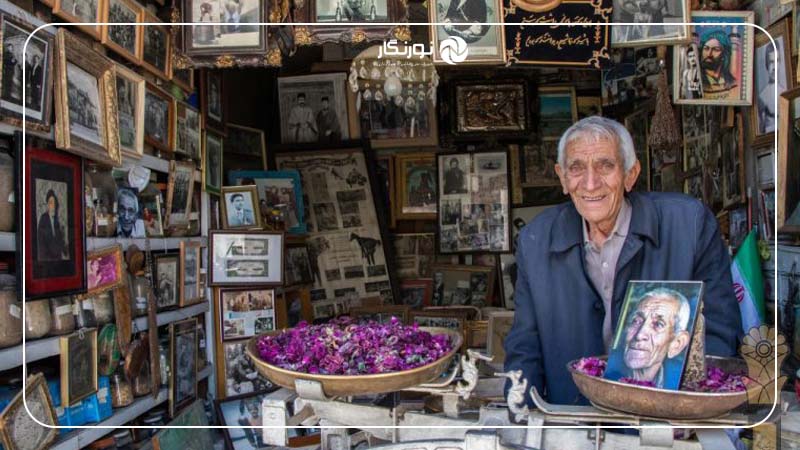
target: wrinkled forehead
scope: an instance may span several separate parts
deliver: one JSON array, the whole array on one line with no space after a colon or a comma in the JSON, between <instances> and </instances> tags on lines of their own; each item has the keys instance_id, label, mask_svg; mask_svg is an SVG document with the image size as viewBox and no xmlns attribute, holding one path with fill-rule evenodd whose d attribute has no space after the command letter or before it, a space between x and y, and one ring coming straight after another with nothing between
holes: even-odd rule
<instances>
[{"instance_id":1,"label":"wrinkled forehead","mask_svg":"<svg viewBox=\"0 0 800 450\"><path fill-rule=\"evenodd\" d=\"M680 303L678 299L670 296L648 296L639 302L636 312L647 317L660 316L672 321L677 314Z\"/></svg>"},{"instance_id":2,"label":"wrinkled forehead","mask_svg":"<svg viewBox=\"0 0 800 450\"><path fill-rule=\"evenodd\" d=\"M620 153L618 139L608 136L599 136L587 134L583 134L570 139L567 143L565 149L565 159L568 161L583 160L610 159L618 161L623 161Z\"/></svg>"}]
</instances>

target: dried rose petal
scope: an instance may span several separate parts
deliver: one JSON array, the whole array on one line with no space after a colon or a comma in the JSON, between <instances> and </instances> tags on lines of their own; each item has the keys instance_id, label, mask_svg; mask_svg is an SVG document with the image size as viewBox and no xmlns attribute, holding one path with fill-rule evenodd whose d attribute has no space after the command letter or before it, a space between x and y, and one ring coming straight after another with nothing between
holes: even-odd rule
<instances>
[{"instance_id":1,"label":"dried rose petal","mask_svg":"<svg viewBox=\"0 0 800 450\"><path fill-rule=\"evenodd\" d=\"M582 358L576 362L573 366L574 369L585 374L592 376L598 377L602 377L607 365L606 361L595 357L590 357L586 358Z\"/></svg>"},{"instance_id":2,"label":"dried rose petal","mask_svg":"<svg viewBox=\"0 0 800 450\"><path fill-rule=\"evenodd\" d=\"M624 383L630 384L647 387L655 387L655 383L651 381L647 380L637 380L633 378L629 377L623 377L618 380L618 381Z\"/></svg>"}]
</instances>

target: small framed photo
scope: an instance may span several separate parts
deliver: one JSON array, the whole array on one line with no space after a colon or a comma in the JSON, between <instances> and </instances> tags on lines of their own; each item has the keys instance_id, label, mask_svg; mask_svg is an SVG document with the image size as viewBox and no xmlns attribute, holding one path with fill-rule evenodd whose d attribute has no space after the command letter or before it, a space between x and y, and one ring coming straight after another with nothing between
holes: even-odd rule
<instances>
[{"instance_id":1,"label":"small framed photo","mask_svg":"<svg viewBox=\"0 0 800 450\"><path fill-rule=\"evenodd\" d=\"M291 234L305 234L307 229L301 179L298 170L284 170L280 171L230 171L229 176L229 182L234 185L255 184L258 194L259 208L262 219L262 224L267 224L269 220L268 214L274 209L280 210L283 214L287 232Z\"/></svg>"},{"instance_id":2,"label":"small framed photo","mask_svg":"<svg viewBox=\"0 0 800 450\"><path fill-rule=\"evenodd\" d=\"M167 206L166 204L167 217L166 222L169 227L188 226L189 222L190 208L194 186L194 164L170 161L170 169L167 192Z\"/></svg>"},{"instance_id":3,"label":"small framed photo","mask_svg":"<svg viewBox=\"0 0 800 450\"><path fill-rule=\"evenodd\" d=\"M286 120L281 122L281 143L286 144L309 143L331 144L350 139L349 128L347 98L345 87L347 75L343 73L311 75L278 78L280 113Z\"/></svg>"},{"instance_id":4,"label":"small framed photo","mask_svg":"<svg viewBox=\"0 0 800 450\"><path fill-rule=\"evenodd\" d=\"M395 173L396 184L395 189L397 204L394 215L398 219L420 220L427 219L435 219L437 211L436 196L436 159L434 153L416 153L412 154L398 153L394 158L396 166Z\"/></svg>"},{"instance_id":5,"label":"small framed photo","mask_svg":"<svg viewBox=\"0 0 800 450\"><path fill-rule=\"evenodd\" d=\"M175 101L173 97L164 91L152 84L148 82L146 87L145 102L145 110L146 114L145 125L145 141L158 150L166 152L173 152L173 137L175 130ZM149 29L153 27L145 27Z\"/></svg>"},{"instance_id":6,"label":"small framed photo","mask_svg":"<svg viewBox=\"0 0 800 450\"><path fill-rule=\"evenodd\" d=\"M180 262L180 256L178 253L154 254L155 290L154 288L157 303L158 311L168 309L179 306Z\"/></svg>"},{"instance_id":7,"label":"small framed photo","mask_svg":"<svg viewBox=\"0 0 800 450\"><path fill-rule=\"evenodd\" d=\"M170 344L170 354L169 395L169 408L170 416L174 418L179 411L194 401L197 396L198 371L197 360L198 356L197 349L198 331L196 318L191 318L177 322L169 324Z\"/></svg>"},{"instance_id":8,"label":"small framed photo","mask_svg":"<svg viewBox=\"0 0 800 450\"><path fill-rule=\"evenodd\" d=\"M493 357L489 364L498 370L502 370L505 360L504 341L511 329L514 319L514 311L493 311L488 314L487 320L488 324L487 329L487 340L486 344L487 354Z\"/></svg>"},{"instance_id":9,"label":"small framed photo","mask_svg":"<svg viewBox=\"0 0 800 450\"><path fill-rule=\"evenodd\" d=\"M0 415L0 442L6 450L40 450L48 448L55 440L59 432L57 427L59 424L45 377L41 372L27 378L24 394L21 390L16 394Z\"/></svg>"},{"instance_id":10,"label":"small framed photo","mask_svg":"<svg viewBox=\"0 0 800 450\"><path fill-rule=\"evenodd\" d=\"M389 324L393 316L398 319L404 324L409 324L409 307L405 305L378 305L376 306L363 306L350 308L349 314L356 322L364 322L373 321L380 324Z\"/></svg>"},{"instance_id":11,"label":"small framed photo","mask_svg":"<svg viewBox=\"0 0 800 450\"><path fill-rule=\"evenodd\" d=\"M96 40L101 40L101 27L99 24L104 22L101 14L104 7L105 0L54 0L53 13L62 18L67 22L80 24L83 23L96 25L77 25L77 28L86 33Z\"/></svg>"},{"instance_id":12,"label":"small framed photo","mask_svg":"<svg viewBox=\"0 0 800 450\"><path fill-rule=\"evenodd\" d=\"M251 359L246 354L245 350L248 339L243 339L232 341L222 341L217 339L218 356L216 367L217 375L217 388L218 398L222 399L246 394L259 393L274 390L275 386L267 379L260 375ZM262 433L254 433L259 435ZM239 428L240 431L245 431Z\"/></svg>"},{"instance_id":13,"label":"small framed photo","mask_svg":"<svg viewBox=\"0 0 800 450\"><path fill-rule=\"evenodd\" d=\"M171 69L172 77L171 81L180 88L184 90L185 92L190 93L194 92L195 88L195 77L193 68L186 68L180 69L173 66Z\"/></svg>"},{"instance_id":14,"label":"small framed photo","mask_svg":"<svg viewBox=\"0 0 800 450\"><path fill-rule=\"evenodd\" d=\"M220 425L226 426L223 430L227 450L257 450L267 447L262 434L256 431L262 426L262 401L270 395L262 392L238 395L215 401L215 406ZM257 427L252 429L242 427Z\"/></svg>"},{"instance_id":15,"label":"small framed photo","mask_svg":"<svg viewBox=\"0 0 800 450\"><path fill-rule=\"evenodd\" d=\"M314 279L312 272L308 248L305 244L287 244L285 250L285 286L308 285L313 283Z\"/></svg>"},{"instance_id":16,"label":"small framed photo","mask_svg":"<svg viewBox=\"0 0 800 450\"><path fill-rule=\"evenodd\" d=\"M180 102L175 102L176 106L174 131L175 139L173 147L176 154L182 155L194 161L200 161L202 143L201 139L202 135L201 116L199 111L186 103Z\"/></svg>"},{"instance_id":17,"label":"small framed photo","mask_svg":"<svg viewBox=\"0 0 800 450\"><path fill-rule=\"evenodd\" d=\"M203 115L203 123L205 124L206 130L210 129L224 135L226 134L226 118L224 104L224 87L222 71L204 69L201 73L201 108Z\"/></svg>"},{"instance_id":18,"label":"small framed photo","mask_svg":"<svg viewBox=\"0 0 800 450\"><path fill-rule=\"evenodd\" d=\"M252 231L215 231L210 232L210 259L209 263L210 277L209 281L211 286L242 285L279 285L283 283L283 260L284 234L280 232Z\"/></svg>"},{"instance_id":19,"label":"small framed photo","mask_svg":"<svg viewBox=\"0 0 800 450\"><path fill-rule=\"evenodd\" d=\"M412 309L420 309L426 306L430 306L432 301L433 285L433 280L429 279L403 279L400 283L400 302Z\"/></svg>"},{"instance_id":20,"label":"small framed photo","mask_svg":"<svg viewBox=\"0 0 800 450\"><path fill-rule=\"evenodd\" d=\"M222 188L222 229L262 229L261 213L259 209L257 188L254 184L249 186L226 186Z\"/></svg>"},{"instance_id":21,"label":"small framed photo","mask_svg":"<svg viewBox=\"0 0 800 450\"><path fill-rule=\"evenodd\" d=\"M162 202L160 193L158 194L140 194L139 196L142 218L145 227L146 237L164 237L162 215L161 209L162 207Z\"/></svg>"},{"instance_id":22,"label":"small framed photo","mask_svg":"<svg viewBox=\"0 0 800 450\"><path fill-rule=\"evenodd\" d=\"M170 33L166 25L152 25L143 27L143 33L141 55L141 64L144 68L160 78L167 80L171 79L170 68L170 56L172 53ZM143 23L158 23L162 22L156 16L145 9L143 13Z\"/></svg>"},{"instance_id":23,"label":"small framed photo","mask_svg":"<svg viewBox=\"0 0 800 450\"><path fill-rule=\"evenodd\" d=\"M689 40L689 28L686 24L691 22L690 14L691 9L689 0L670 0L657 3L658 7L653 7L654 3L641 3L629 0L615 0L613 4L612 21L616 23L627 23L636 25L616 25L611 28L612 36L611 41L615 47L641 47L670 44L685 43Z\"/></svg>"},{"instance_id":24,"label":"small framed photo","mask_svg":"<svg viewBox=\"0 0 800 450\"><path fill-rule=\"evenodd\" d=\"M774 140L773 134L776 130L778 117L778 106L775 102L775 87L779 95L793 88L794 82L790 45L788 18L778 22L768 28L769 35L758 33L755 38L754 70L755 92L756 99L751 118L753 142L754 146L771 144ZM774 51L770 36L774 39L778 52ZM777 66L777 78L774 77Z\"/></svg>"},{"instance_id":25,"label":"small framed photo","mask_svg":"<svg viewBox=\"0 0 800 450\"><path fill-rule=\"evenodd\" d=\"M206 191L212 194L218 194L221 192L223 180L223 140L221 136L211 131L205 131L205 138L202 165L202 170L204 182L203 184Z\"/></svg>"},{"instance_id":26,"label":"small framed photo","mask_svg":"<svg viewBox=\"0 0 800 450\"><path fill-rule=\"evenodd\" d=\"M265 136L263 130L227 123L227 134L224 143L227 154L234 154L252 158L257 158L261 160L263 168L266 169L267 165L267 157L265 140Z\"/></svg>"},{"instance_id":27,"label":"small framed photo","mask_svg":"<svg viewBox=\"0 0 800 450\"><path fill-rule=\"evenodd\" d=\"M430 311L426 310L418 311L413 310L409 312L409 324L416 324L421 327L436 327L456 330L466 338L467 311L461 311L434 310Z\"/></svg>"},{"instance_id":28,"label":"small framed photo","mask_svg":"<svg viewBox=\"0 0 800 450\"><path fill-rule=\"evenodd\" d=\"M489 84L456 84L455 89L455 132L461 135L495 133L526 133L528 129L528 102L526 96L526 86L524 81L514 81Z\"/></svg>"},{"instance_id":29,"label":"small framed photo","mask_svg":"<svg viewBox=\"0 0 800 450\"><path fill-rule=\"evenodd\" d=\"M67 336L63 336L59 338L60 358L60 373L61 403L65 406L70 406L74 404L96 392L98 388L97 363L97 329L92 328L81 330Z\"/></svg>"},{"instance_id":30,"label":"small framed photo","mask_svg":"<svg viewBox=\"0 0 800 450\"><path fill-rule=\"evenodd\" d=\"M201 262L201 244L198 242L180 241L180 265L181 271L180 282L180 306L183 307L200 302L204 299L203 288L200 282Z\"/></svg>"},{"instance_id":31,"label":"small framed photo","mask_svg":"<svg viewBox=\"0 0 800 450\"><path fill-rule=\"evenodd\" d=\"M134 238L142 238L146 237L146 232L139 201L137 189L133 188L121 186L117 188L116 197L117 223L116 232L117 237Z\"/></svg>"},{"instance_id":32,"label":"small framed photo","mask_svg":"<svg viewBox=\"0 0 800 450\"><path fill-rule=\"evenodd\" d=\"M117 23L141 23L144 15L144 9L134 0L103 0L103 6L101 32L102 32L101 43L136 65L142 63L140 58L142 42L141 35L143 31L149 27L145 26L123 25L113 25Z\"/></svg>"},{"instance_id":33,"label":"small framed photo","mask_svg":"<svg viewBox=\"0 0 800 450\"><path fill-rule=\"evenodd\" d=\"M432 266L433 283L432 306L470 306L479 307L491 306L494 290L495 267L437 264Z\"/></svg>"},{"instance_id":34,"label":"small framed photo","mask_svg":"<svg viewBox=\"0 0 800 450\"><path fill-rule=\"evenodd\" d=\"M116 78L117 107L120 147L123 155L137 159L142 157L144 147L145 125L145 80L138 74L119 64L115 64Z\"/></svg>"},{"instance_id":35,"label":"small framed photo","mask_svg":"<svg viewBox=\"0 0 800 450\"><path fill-rule=\"evenodd\" d=\"M679 389L695 326L697 314L702 305L703 281L630 281L626 293L618 323L610 345L608 363L604 378L615 381L626 378L652 382L655 388L675 390ZM652 345L641 345L643 339L647 340Z\"/></svg>"},{"instance_id":36,"label":"small framed photo","mask_svg":"<svg viewBox=\"0 0 800 450\"><path fill-rule=\"evenodd\" d=\"M31 204L25 210L24 257L27 262L25 268L26 297L31 299L78 293L86 289L86 247L84 229L84 175L82 158L57 151L29 147L24 152L23 163L17 180L27 180L24 186L26 197Z\"/></svg>"},{"instance_id":37,"label":"small framed photo","mask_svg":"<svg viewBox=\"0 0 800 450\"><path fill-rule=\"evenodd\" d=\"M543 140L558 140L569 127L578 120L575 88L571 86L543 86L538 88L539 104L539 131Z\"/></svg>"},{"instance_id":38,"label":"small framed photo","mask_svg":"<svg viewBox=\"0 0 800 450\"><path fill-rule=\"evenodd\" d=\"M267 4L256 0L243 0L237 3L236 8L232 8L221 2L203 2L196 0L185 0L183 4L184 20L195 25L182 27L183 34L183 52L190 56L207 55L212 56L254 54L263 55L267 50L267 27L263 27L258 24L267 21ZM207 24L216 22L224 22L236 24L223 26Z\"/></svg>"},{"instance_id":39,"label":"small framed photo","mask_svg":"<svg viewBox=\"0 0 800 450\"><path fill-rule=\"evenodd\" d=\"M337 316L337 300L320 300L312 302L313 310L313 314L314 324L324 322ZM386 318L387 322L390 318Z\"/></svg>"},{"instance_id":40,"label":"small framed photo","mask_svg":"<svg viewBox=\"0 0 800 450\"><path fill-rule=\"evenodd\" d=\"M275 291L271 289L258 289L224 288L217 289L219 309L221 313L221 328L220 332L223 340L247 338L277 329L277 320L275 300Z\"/></svg>"},{"instance_id":41,"label":"small framed photo","mask_svg":"<svg viewBox=\"0 0 800 450\"><path fill-rule=\"evenodd\" d=\"M56 122L55 138L57 147L109 166L119 166L122 162L117 131L117 100L115 95L106 95L115 92L115 64L61 27L56 34L55 72Z\"/></svg>"},{"instance_id":42,"label":"small framed photo","mask_svg":"<svg viewBox=\"0 0 800 450\"><path fill-rule=\"evenodd\" d=\"M436 255L435 233L398 233L393 235L393 240L392 244L395 252L395 260L397 275L401 280L406 279L432 278L431 265L436 262L445 263L458 263L458 256L454 255L450 256Z\"/></svg>"},{"instance_id":43,"label":"small framed photo","mask_svg":"<svg viewBox=\"0 0 800 450\"><path fill-rule=\"evenodd\" d=\"M87 263L88 268L87 273L87 293L91 295L115 288L123 282L123 260L121 246L119 244L95 251L89 253Z\"/></svg>"},{"instance_id":44,"label":"small framed photo","mask_svg":"<svg viewBox=\"0 0 800 450\"><path fill-rule=\"evenodd\" d=\"M429 6L429 18L431 22L438 25L430 25L430 34L432 38L431 48L433 61L440 64L445 62L440 53L440 42L455 37L461 38L467 45L466 59L458 64L502 64L506 62L505 37L505 31L503 26L497 24L503 22L504 15L503 2L496 0L483 0L469 4L463 3L458 0L438 0Z\"/></svg>"}]
</instances>

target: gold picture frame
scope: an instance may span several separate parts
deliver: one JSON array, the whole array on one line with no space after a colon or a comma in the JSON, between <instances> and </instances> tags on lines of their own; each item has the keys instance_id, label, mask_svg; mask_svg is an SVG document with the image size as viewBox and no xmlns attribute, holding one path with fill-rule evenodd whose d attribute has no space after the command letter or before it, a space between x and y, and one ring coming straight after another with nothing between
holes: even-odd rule
<instances>
[{"instance_id":1,"label":"gold picture frame","mask_svg":"<svg viewBox=\"0 0 800 450\"><path fill-rule=\"evenodd\" d=\"M172 43L170 30L166 24L153 26L144 26L144 31L141 35L141 41L139 59L139 64L148 71L160 78L167 80L171 80L171 69ZM151 39L147 34L154 31L163 33L166 45L163 51L164 65L163 69L157 66L157 62L151 58L159 56L154 55L148 51L148 45ZM159 18L145 9L142 18L142 23L163 23Z\"/></svg>"},{"instance_id":2,"label":"gold picture frame","mask_svg":"<svg viewBox=\"0 0 800 450\"><path fill-rule=\"evenodd\" d=\"M119 43L115 41L114 34L110 29L114 27L113 23L142 23L144 15L144 9L140 4L133 0L104 0L101 15L103 25L101 25L101 43L116 53L122 56L129 61L137 65L141 65L141 60L140 56L142 52L141 48L143 44L141 33L145 26L130 26L133 30L134 35L133 50L132 52ZM125 19L121 22L111 21L113 13L112 8L112 2L119 2L124 7L133 12L135 16L134 20Z\"/></svg>"},{"instance_id":3,"label":"gold picture frame","mask_svg":"<svg viewBox=\"0 0 800 450\"><path fill-rule=\"evenodd\" d=\"M490 43L484 43L480 48L479 56L471 56L467 50L465 61L458 61L458 65L467 64L479 64L483 65L496 64L505 64L507 60L505 28L502 24L504 20L505 12L503 2L499 0L485 0L486 23L480 25L483 35L473 42L475 35L468 33L463 34L458 30L459 25L464 28L469 28L472 24L470 19L460 22L453 22L453 27L450 32L446 31L443 26L449 19L446 15L449 11L449 1L435 1L429 4L428 10L429 24L429 34L431 38L431 59L436 64L445 64L446 60L442 58L440 51L440 43L453 37L458 37L466 41L468 51L471 44L477 44L484 40L490 28L495 28L496 38L494 43L495 54L488 56L485 50L491 47ZM466 17L466 13L459 9L456 14Z\"/></svg>"},{"instance_id":4,"label":"gold picture frame","mask_svg":"<svg viewBox=\"0 0 800 450\"><path fill-rule=\"evenodd\" d=\"M169 94L150 82L147 82L146 87L144 104L147 117L145 118L144 135L145 142L153 147L157 150L172 153L174 149L173 145L175 141L174 137L175 133L176 100ZM166 130L156 129L158 134L154 134L152 128L148 130L147 121L148 118L155 120L154 112L150 110L150 106L149 101L155 101L157 100L166 102L167 107L166 116L162 125L166 125ZM160 132L165 132L163 138L159 138ZM152 95L152 100L148 97ZM154 126L159 124L152 123Z\"/></svg>"},{"instance_id":5,"label":"gold picture frame","mask_svg":"<svg viewBox=\"0 0 800 450\"><path fill-rule=\"evenodd\" d=\"M203 288L200 280L202 253L202 247L200 243L195 241L180 241L180 261L179 268L180 272L179 277L180 281L179 290L179 307L185 307L202 301L205 297L203 294ZM189 254L193 254L194 266L188 268ZM192 289L187 289L187 283L192 283L196 295L192 296ZM188 278L190 269L194 279Z\"/></svg>"},{"instance_id":6,"label":"gold picture frame","mask_svg":"<svg viewBox=\"0 0 800 450\"><path fill-rule=\"evenodd\" d=\"M169 376L169 416L174 418L179 411L196 399L198 383L198 341L197 318L193 317L178 322L174 322L169 325L169 333L171 370ZM185 387L191 387L191 392L182 392Z\"/></svg>"},{"instance_id":7,"label":"gold picture frame","mask_svg":"<svg viewBox=\"0 0 800 450\"><path fill-rule=\"evenodd\" d=\"M477 266L442 264L432 264L431 272L434 283L431 306L459 306L463 305L481 307L490 306L493 298L496 272L496 266ZM451 276L455 273L468 274L469 289L459 285L460 280L458 276ZM478 292L480 278L473 279L473 274L484 274L485 292ZM447 294L451 289L457 292L451 292L449 298ZM461 298L468 293L469 297L465 299ZM441 288L437 283L441 277ZM480 295L483 295L482 305ZM455 280L455 287L451 286ZM477 292L480 297L475 297ZM446 275L450 273L450 278ZM452 287L447 289L448 285Z\"/></svg>"},{"instance_id":8,"label":"gold picture frame","mask_svg":"<svg viewBox=\"0 0 800 450\"><path fill-rule=\"evenodd\" d=\"M104 22L102 14L106 0L98 0L97 6L92 17L81 17L75 15L66 9L75 9L77 0L54 0L53 7L53 13L68 22L77 24L84 23L94 23L98 25L76 25L77 28L97 40L101 40L101 27L100 23ZM71 2L73 7L71 8L64 3L67 1Z\"/></svg>"},{"instance_id":9,"label":"gold picture frame","mask_svg":"<svg viewBox=\"0 0 800 450\"><path fill-rule=\"evenodd\" d=\"M436 156L434 152L429 153L399 153L394 155L395 166L394 171L394 187L396 207L392 207L394 219L423 220L432 220L437 218L437 179ZM416 168L421 168L418 178L411 174L412 178L418 179L419 185L415 191L409 184L413 180L409 180L409 172ZM422 202L422 206L415 206L409 204L413 199L415 203ZM428 186L422 186L427 172Z\"/></svg>"},{"instance_id":10,"label":"gold picture frame","mask_svg":"<svg viewBox=\"0 0 800 450\"><path fill-rule=\"evenodd\" d=\"M22 391L18 392L0 415L0 442L6 450L16 450L27 449L42 450L48 448L56 438L59 432L57 426L59 425L57 417L45 378L41 372L27 378L25 385L24 399ZM27 403L27 407L37 420L48 425L47 427L37 424L26 409L24 402ZM23 435L18 435L14 429L18 426L24 428ZM19 445L19 440L25 440L25 446ZM45 418L38 414L44 412Z\"/></svg>"},{"instance_id":11,"label":"gold picture frame","mask_svg":"<svg viewBox=\"0 0 800 450\"><path fill-rule=\"evenodd\" d=\"M246 186L223 186L221 190L221 221L222 229L229 230L259 230L263 228L258 200L258 194L256 185L248 185ZM246 209L242 209L242 217L236 221L253 222L252 224L246 223L240 225L232 224L228 206L229 199L231 203L235 201L236 193L244 202L246 196L240 194L250 193L250 197L251 213L253 217L248 220Z\"/></svg>"},{"instance_id":12,"label":"gold picture frame","mask_svg":"<svg viewBox=\"0 0 800 450\"><path fill-rule=\"evenodd\" d=\"M61 403L65 406L70 406L97 392L98 387L97 362L97 331L95 327L88 329L83 329L69 335L60 337L59 341L61 378L60 383Z\"/></svg>"},{"instance_id":13,"label":"gold picture frame","mask_svg":"<svg viewBox=\"0 0 800 450\"><path fill-rule=\"evenodd\" d=\"M128 157L137 159L141 158L144 153L144 140L145 132L144 128L145 118L145 113L144 104L146 87L144 78L135 72L119 64L115 65L116 76L117 98L117 108L120 142L120 149L123 154ZM122 124L123 120L128 121L132 120L134 125L133 146L128 146L129 138L127 130L123 130ZM126 82L130 82L133 86L134 94L129 91L121 91L121 77ZM131 100L130 95L134 96L132 105L127 104Z\"/></svg>"},{"instance_id":14,"label":"gold picture frame","mask_svg":"<svg viewBox=\"0 0 800 450\"><path fill-rule=\"evenodd\" d=\"M190 208L192 199L195 180L195 168L193 163L170 161L170 169L168 181L166 212L166 218L165 223L167 227L189 226L189 222ZM178 191L178 195L176 195L176 187Z\"/></svg>"},{"instance_id":15,"label":"gold picture frame","mask_svg":"<svg viewBox=\"0 0 800 450\"><path fill-rule=\"evenodd\" d=\"M114 63L62 28L57 31L54 60L56 125L55 130L56 147L106 165L117 166L121 165L122 159L120 150L117 121L117 103L115 85L115 67ZM82 113L81 117L75 118L75 122L81 121L90 126L95 126L97 138L93 141L88 135L95 130L80 124L73 131L70 111L70 93L72 93L72 105L76 110L80 109ZM96 83L97 96L93 99L93 93L82 89L88 83L92 89L91 83ZM77 76L74 83L68 82L70 68L76 69L73 74ZM96 100L98 104L94 105L92 101ZM83 136L74 133L80 132Z\"/></svg>"},{"instance_id":16,"label":"gold picture frame","mask_svg":"<svg viewBox=\"0 0 800 450\"><path fill-rule=\"evenodd\" d=\"M118 244L90 252L87 257L87 293L89 296L115 288L124 283L122 267L124 263L121 246Z\"/></svg>"}]
</instances>

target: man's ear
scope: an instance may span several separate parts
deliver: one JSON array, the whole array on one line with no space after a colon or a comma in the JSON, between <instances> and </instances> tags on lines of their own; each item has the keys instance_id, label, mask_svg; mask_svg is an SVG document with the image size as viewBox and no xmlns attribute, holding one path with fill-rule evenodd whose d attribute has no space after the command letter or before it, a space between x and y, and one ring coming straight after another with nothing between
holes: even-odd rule
<instances>
[{"instance_id":1,"label":"man's ear","mask_svg":"<svg viewBox=\"0 0 800 450\"><path fill-rule=\"evenodd\" d=\"M668 358L672 358L676 356L682 352L688 345L690 340L690 334L686 331L681 331L675 336L670 344L669 344L667 356Z\"/></svg>"},{"instance_id":2,"label":"man's ear","mask_svg":"<svg viewBox=\"0 0 800 450\"><path fill-rule=\"evenodd\" d=\"M626 192L630 192L633 188L636 182L641 171L641 163L637 160L632 168L626 173L624 181L625 188Z\"/></svg>"},{"instance_id":3,"label":"man's ear","mask_svg":"<svg viewBox=\"0 0 800 450\"><path fill-rule=\"evenodd\" d=\"M569 193L567 186L567 183L565 178L565 174L560 165L556 163L555 167L555 171L559 178L562 188L563 194L568 195Z\"/></svg>"}]
</instances>

